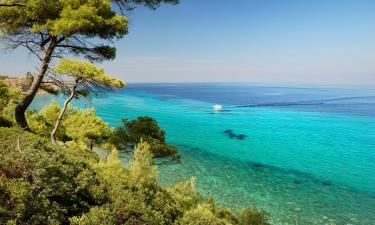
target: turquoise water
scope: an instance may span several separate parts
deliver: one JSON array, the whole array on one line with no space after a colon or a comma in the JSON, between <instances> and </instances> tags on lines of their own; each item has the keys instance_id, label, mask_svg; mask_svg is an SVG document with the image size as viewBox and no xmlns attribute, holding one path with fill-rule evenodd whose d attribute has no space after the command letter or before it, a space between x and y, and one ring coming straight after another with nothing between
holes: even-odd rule
<instances>
[{"instance_id":1,"label":"turquoise water","mask_svg":"<svg viewBox=\"0 0 375 225\"><path fill-rule=\"evenodd\" d=\"M162 185L168 186L197 175L197 187L204 194L211 193L220 204L232 208L242 208L254 204L270 212L273 224L375 224L375 119L371 96L374 92L344 90L286 89L241 87L240 90L256 89L257 93L261 91L268 94L261 97L251 92L237 92L231 87L201 87L207 91L189 93L189 86L177 89L173 86L142 85L129 88L125 91L116 91L94 99L92 104L97 108L97 114L113 126L118 126L121 118L135 118L141 115L153 116L167 132L168 141L177 146L182 157L182 164L163 166L159 168L159 180ZM51 96L39 96L33 107L38 109L46 102L50 102ZM214 103L223 104L225 110L221 112L213 112L212 107ZM238 99L234 99L230 94L222 94L232 88ZM244 139L235 138L242 134ZM321 99L326 99L323 105Z\"/></svg>"}]
</instances>

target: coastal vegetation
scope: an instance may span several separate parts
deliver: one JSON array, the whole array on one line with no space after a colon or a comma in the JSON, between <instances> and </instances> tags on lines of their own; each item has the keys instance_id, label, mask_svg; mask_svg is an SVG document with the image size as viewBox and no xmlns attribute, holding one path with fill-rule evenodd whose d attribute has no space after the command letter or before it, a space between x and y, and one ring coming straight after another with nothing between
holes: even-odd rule
<instances>
[{"instance_id":1,"label":"coastal vegetation","mask_svg":"<svg viewBox=\"0 0 375 225\"><path fill-rule=\"evenodd\" d=\"M56 134L69 104L73 98L78 98L81 96L87 97L88 96L99 89L120 88L124 87L124 82L115 78L110 77L106 74L102 68L98 68L93 64L88 62L84 62L65 58L60 60L59 64L53 68L54 73L62 76L66 76L74 78L74 80L70 86L65 84L65 82L56 80L54 84L62 89L63 93L69 96L64 103L64 105L55 123L55 125L51 133L51 140L54 145L56 145Z\"/></svg>"},{"instance_id":2,"label":"coastal vegetation","mask_svg":"<svg viewBox=\"0 0 375 225\"><path fill-rule=\"evenodd\" d=\"M154 158L159 164L163 164L173 162L180 162L180 156L178 155L176 147L167 144L166 142L165 131L158 126L157 121L150 117L145 116L141 116L134 120L122 119L122 126L117 128L116 129L110 140L118 149L130 152L131 153L136 145L142 140L150 144L150 150Z\"/></svg>"},{"instance_id":3,"label":"coastal vegetation","mask_svg":"<svg viewBox=\"0 0 375 225\"><path fill-rule=\"evenodd\" d=\"M123 119L121 128L113 128L96 116L95 108L84 109L74 108L69 104L73 99L89 97L95 93L113 88L120 88L124 86L124 82L108 76L104 71L92 63L115 58L116 49L109 45L112 40L122 38L128 31L128 22L125 14L141 4L155 10L161 3L177 4L178 0L62 0L56 1L34 0L0 0L0 33L5 44L12 48L25 47L40 60L40 66L35 74L30 74L11 87L0 80L0 224L126 224L139 225L143 224L204 225L268 225L268 214L253 207L239 212L217 206L211 197L203 196L195 190L195 177L167 189L160 187L156 181L157 171L156 164L161 164L167 161L179 161L177 149L166 143L165 133L152 117L139 117L134 120ZM39 90L68 96L62 108L55 101L38 112L27 110ZM131 153L131 159L125 165L120 162L118 155L118 149ZM87 62L65 58L68 54L85 58ZM101 158L95 150L108 152L107 156ZM62 58L56 66L55 58Z\"/></svg>"},{"instance_id":4,"label":"coastal vegetation","mask_svg":"<svg viewBox=\"0 0 375 225\"><path fill-rule=\"evenodd\" d=\"M13 121L11 127L0 127L0 153L2 157L0 161L0 224L156 224L194 225L229 224L250 225L254 224L267 225L268 214L253 208L237 213L225 208L218 207L210 196L206 197L199 194L196 190L194 177L187 181L179 183L174 187L163 189L156 182L157 169L153 162L152 146L142 139L149 140L146 134L141 137L140 143L136 145L131 160L127 165L123 165L118 158L117 149L108 141L115 130L96 117L94 109L74 109L69 107L59 130L61 145L52 145L49 139L48 131L52 130L52 122L56 120L61 110L56 101L39 112L28 112L27 116L33 133L17 127ZM112 151L107 157L101 158L90 148L88 143L94 135L97 144ZM2 95L3 102L11 102L15 96L9 96ZM2 91L6 93L10 92L7 87L3 86ZM164 137L165 133L159 130L159 138ZM6 108L2 106L1 113ZM146 118L147 122L154 121Z\"/></svg>"},{"instance_id":5,"label":"coastal vegetation","mask_svg":"<svg viewBox=\"0 0 375 225\"><path fill-rule=\"evenodd\" d=\"M49 75L50 69L50 64L54 62L54 59L69 55L80 56L85 58L93 62L100 62L114 59L116 55L116 49L109 44L115 39L119 39L128 33L128 20L124 13L133 9L138 5L144 5L155 10L162 3L169 3L176 4L179 0L94 0L80 0L82 1L70 0L49 1L41 0L2 0L0 6L0 32L2 39L2 44L8 46L8 48L13 49L20 47L24 47L40 61L37 72L33 75L31 84L21 101L17 105L15 111L15 116L17 124L25 129L29 128L26 118L25 113L27 109L33 100L38 90L43 84L44 77ZM117 7L112 7L113 2Z\"/></svg>"}]
</instances>

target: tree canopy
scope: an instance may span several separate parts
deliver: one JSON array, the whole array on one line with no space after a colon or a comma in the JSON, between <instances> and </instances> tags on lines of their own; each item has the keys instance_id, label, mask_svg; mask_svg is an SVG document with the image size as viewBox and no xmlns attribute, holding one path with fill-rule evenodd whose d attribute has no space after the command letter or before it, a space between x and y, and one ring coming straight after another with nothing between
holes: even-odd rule
<instances>
[{"instance_id":1,"label":"tree canopy","mask_svg":"<svg viewBox=\"0 0 375 225\"><path fill-rule=\"evenodd\" d=\"M57 1L45 0L32 0L14 1L8 0L4 3L21 3L25 6L15 7L0 7L0 29L5 40L8 41L9 47L15 48L19 46L23 46L27 48L41 60L43 56L39 54L45 51L45 47L49 44L53 49L53 56L68 54L81 55L92 60L103 61L101 60L112 59L115 57L115 48L99 43L100 44L89 43L87 39L96 38L107 40L111 40L115 38L120 38L128 32L127 27L128 22L126 17L119 15L112 9L110 0L79 0L61 0Z\"/></svg>"},{"instance_id":2,"label":"tree canopy","mask_svg":"<svg viewBox=\"0 0 375 225\"><path fill-rule=\"evenodd\" d=\"M93 64L89 62L75 60L64 58L59 61L58 65L53 68L54 73L61 75L65 75L76 79L80 79L80 83L86 84L88 85L109 87L120 88L125 86L125 83L121 80L117 79L106 74L103 68L99 68Z\"/></svg>"},{"instance_id":3,"label":"tree canopy","mask_svg":"<svg viewBox=\"0 0 375 225\"><path fill-rule=\"evenodd\" d=\"M60 57L67 54L79 55L94 61L101 61L115 58L115 49L107 44L98 40L110 41L114 39L123 37L127 32L127 17L119 15L113 9L110 0L25 0L17 2L10 0L5 0L4 4L20 3L23 6L11 7L0 7L0 34L10 48L25 47L41 61L41 64L33 79L30 89L25 93L25 97L16 107L15 112L17 124L24 128L28 129L27 121L25 116L25 112L33 100L35 95L40 87L44 77L48 71L51 60L55 57Z\"/></svg>"},{"instance_id":4,"label":"tree canopy","mask_svg":"<svg viewBox=\"0 0 375 225\"><path fill-rule=\"evenodd\" d=\"M56 57L62 57L68 55L74 55L84 57L91 61L101 61L114 59L116 55L116 49L110 45L112 40L122 38L128 31L128 20L124 15L124 10L127 11L134 9L137 5L143 5L152 9L156 8L162 3L168 3L177 4L179 0L61 0L2 0L0 3L0 35L3 41L8 48L13 49L22 46L26 48L39 59L41 63L33 79L29 89L25 94L24 98L19 103L15 109L16 121L18 125L26 129L29 129L25 114L27 109L33 100L38 90L41 86L45 75L48 74L51 61ZM120 8L121 14L116 10ZM113 7L114 3L118 7Z\"/></svg>"},{"instance_id":5,"label":"tree canopy","mask_svg":"<svg viewBox=\"0 0 375 225\"><path fill-rule=\"evenodd\" d=\"M98 144L102 144L112 136L113 128L110 128L108 124L96 116L96 112L94 108L84 109L79 109L71 107L68 107L65 113L64 120L61 121L61 125L57 133L58 140L65 141L66 146L75 142L81 144L93 143ZM50 135L58 118L61 113L62 109L55 100L49 105L45 106L40 112L29 112L27 115L30 125L30 127L33 131L41 136L46 137Z\"/></svg>"},{"instance_id":6,"label":"tree canopy","mask_svg":"<svg viewBox=\"0 0 375 225\"><path fill-rule=\"evenodd\" d=\"M64 115L67 109L68 105L73 98L77 98L81 95L86 96L90 95L92 92L102 88L119 88L124 87L125 83L122 81L115 78L109 76L105 73L103 68L98 68L93 64L88 62L80 61L65 58L60 60L59 64L52 70L59 75L63 75L74 78L74 82L66 85L64 81L57 81L55 84L59 86L63 89L63 93L69 94L69 96L66 100L62 109L59 116L55 122L55 126L51 133L51 140L53 144L56 144L56 138L55 136L57 132ZM93 140L96 135L92 134Z\"/></svg>"},{"instance_id":7,"label":"tree canopy","mask_svg":"<svg viewBox=\"0 0 375 225\"><path fill-rule=\"evenodd\" d=\"M180 156L178 155L176 147L166 144L165 131L160 128L156 120L150 117L145 116L141 116L134 120L122 119L122 126L117 128L110 140L118 149L125 150L132 152L136 145L142 140L150 144L150 150L152 153L154 158L158 158L160 164L173 162L179 162Z\"/></svg>"}]
</instances>

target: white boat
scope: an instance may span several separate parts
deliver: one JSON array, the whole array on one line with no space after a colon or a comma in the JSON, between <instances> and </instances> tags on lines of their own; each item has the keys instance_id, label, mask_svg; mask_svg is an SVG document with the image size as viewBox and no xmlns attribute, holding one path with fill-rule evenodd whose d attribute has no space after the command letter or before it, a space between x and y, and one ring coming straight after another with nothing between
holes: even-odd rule
<instances>
[{"instance_id":1,"label":"white boat","mask_svg":"<svg viewBox=\"0 0 375 225\"><path fill-rule=\"evenodd\" d=\"M221 111L222 109L222 105L214 105L213 108L215 111Z\"/></svg>"}]
</instances>

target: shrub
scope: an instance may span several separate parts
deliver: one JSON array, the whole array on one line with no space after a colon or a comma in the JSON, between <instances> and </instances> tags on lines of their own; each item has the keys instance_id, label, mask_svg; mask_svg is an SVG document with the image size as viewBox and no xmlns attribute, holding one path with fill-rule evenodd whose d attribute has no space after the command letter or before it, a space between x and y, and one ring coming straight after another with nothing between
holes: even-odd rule
<instances>
[{"instance_id":1,"label":"shrub","mask_svg":"<svg viewBox=\"0 0 375 225\"><path fill-rule=\"evenodd\" d=\"M104 143L113 133L113 129L108 126L108 124L96 116L95 109L76 109L68 108L58 131L57 136L59 140L65 142L73 140L78 143L83 143L87 145L100 144ZM28 120L29 126L32 131L44 137L50 137L50 134L60 113L61 109L55 100L49 105L45 106L40 112L34 112L28 111L26 115Z\"/></svg>"},{"instance_id":2,"label":"shrub","mask_svg":"<svg viewBox=\"0 0 375 225\"><path fill-rule=\"evenodd\" d=\"M190 179L186 181L180 182L174 187L173 188L169 188L168 190L172 195L175 200L180 204L183 210L188 210L192 208L193 206L198 204L204 201L204 199L196 190L195 184L196 178L197 177L191 177Z\"/></svg>"},{"instance_id":3,"label":"shrub","mask_svg":"<svg viewBox=\"0 0 375 225\"><path fill-rule=\"evenodd\" d=\"M8 115L12 114L17 102L22 96L21 91L17 88L9 87L0 80L0 114L7 115Z\"/></svg>"},{"instance_id":4,"label":"shrub","mask_svg":"<svg viewBox=\"0 0 375 225\"><path fill-rule=\"evenodd\" d=\"M172 161L179 161L180 158L175 147L167 144L165 136L165 131L160 128L156 120L150 117L145 116L141 116L134 120L122 119L122 126L116 129L110 140L118 149L126 150L130 150L134 149L135 145L140 142L141 139L150 144L150 149L152 153L154 158L167 158Z\"/></svg>"},{"instance_id":5,"label":"shrub","mask_svg":"<svg viewBox=\"0 0 375 225\"><path fill-rule=\"evenodd\" d=\"M150 145L142 141L136 148L129 169L123 167L118 158L117 150L112 147L112 153L105 159L101 159L92 151L85 146L74 141L66 143L67 147L63 148L52 146L47 138L15 128L0 128L0 224L83 224L102 224L115 225L120 224L143 225L248 225L268 225L268 214L253 208L240 213L238 218L229 210L221 208L216 208L213 199L204 198L196 190L194 177L187 181L179 183L173 188L165 190L158 185L155 180L156 171L152 163L152 156L150 150Z\"/></svg>"},{"instance_id":6,"label":"shrub","mask_svg":"<svg viewBox=\"0 0 375 225\"><path fill-rule=\"evenodd\" d=\"M244 225L270 225L270 223L268 223L268 220L269 214L264 211L259 211L254 207L252 207L240 213L239 218L240 223Z\"/></svg>"},{"instance_id":7,"label":"shrub","mask_svg":"<svg viewBox=\"0 0 375 225\"><path fill-rule=\"evenodd\" d=\"M150 150L150 145L142 140L141 141L137 146L134 152L133 158L132 158L131 162L131 166L130 170L132 178L134 179L135 183L140 183L140 184L144 183L148 181L152 181L155 179L156 175L156 167L152 166L153 162L152 158L152 154Z\"/></svg>"},{"instance_id":8,"label":"shrub","mask_svg":"<svg viewBox=\"0 0 375 225\"><path fill-rule=\"evenodd\" d=\"M99 160L93 152L77 152L73 149L58 149L48 145L46 140L34 134L27 133L18 129L10 128L1 128L1 132L0 153L2 157L0 164L0 184L2 191L0 195L0 203L3 213L0 219L0 224L6 223L10 220L14 221L18 224L55 224L66 223L71 216L79 215L89 210L92 205L100 204L102 200L100 196L96 195L96 187L98 182L93 171L89 164Z\"/></svg>"},{"instance_id":9,"label":"shrub","mask_svg":"<svg viewBox=\"0 0 375 225\"><path fill-rule=\"evenodd\" d=\"M186 212L183 217L179 219L176 223L176 225L228 225L232 224L228 221L223 219L218 218L210 209L209 205L198 205L198 206Z\"/></svg>"},{"instance_id":10,"label":"shrub","mask_svg":"<svg viewBox=\"0 0 375 225\"><path fill-rule=\"evenodd\" d=\"M144 173L137 173L129 171L123 167L116 156L116 152L107 160L100 161L96 154L87 149L69 147L64 149L51 146L48 139L14 128L0 128L0 189L0 225L12 221L18 224L64 224L70 222L79 224L171 224L182 215L179 205L172 197L170 193L160 188L154 181L148 172ZM143 157L134 156L134 165L140 165L141 171L148 171L147 165L142 164ZM143 156L146 149L140 146L137 156ZM131 179L135 173L139 179ZM140 184L139 180L148 180ZM19 138L19 148L16 146Z\"/></svg>"}]
</instances>

